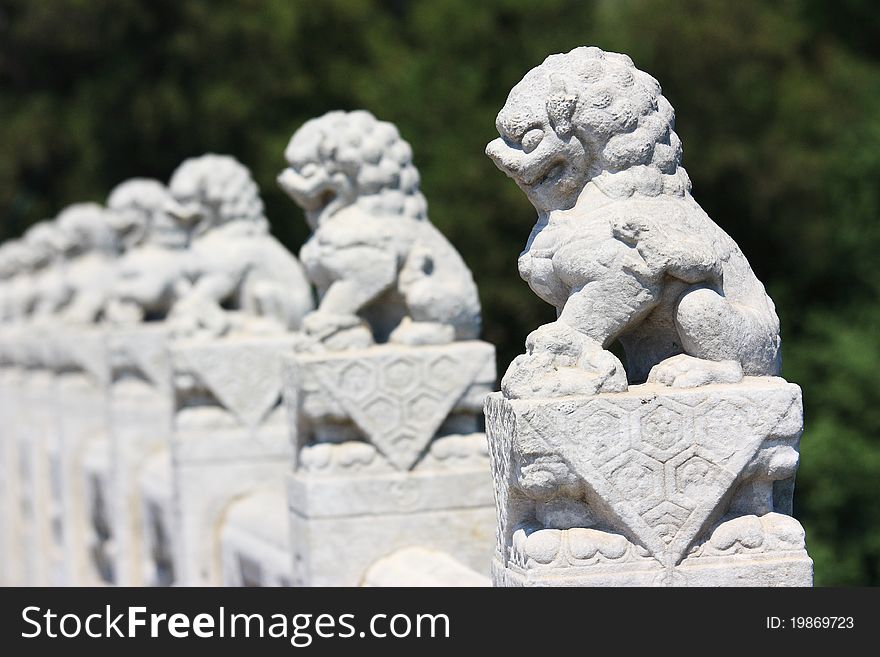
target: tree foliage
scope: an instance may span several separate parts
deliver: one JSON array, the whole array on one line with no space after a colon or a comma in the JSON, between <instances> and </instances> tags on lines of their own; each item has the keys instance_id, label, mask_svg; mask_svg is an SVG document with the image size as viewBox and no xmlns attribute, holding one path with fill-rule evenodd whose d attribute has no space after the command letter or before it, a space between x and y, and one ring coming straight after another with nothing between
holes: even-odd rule
<instances>
[{"instance_id":1,"label":"tree foliage","mask_svg":"<svg viewBox=\"0 0 880 657\"><path fill-rule=\"evenodd\" d=\"M396 124L413 146L434 223L459 247L481 287L486 338L497 345L502 369L520 351L527 332L552 317L552 310L534 297L516 275L516 261L535 214L519 191L482 153L494 133L494 117L513 84L548 54L587 44L631 54L637 65L659 79L675 109L696 200L738 241L776 301L783 325L785 376L803 385L807 416L796 505L807 532L818 584L880 584L880 399L878 388L880 310L875 256L880 248L880 24L868 1L781 0L777 2L705 0L491 0L325 0L317 3L280 0L53 0L0 0L0 239L12 237L71 202L103 199L115 183L135 175L165 178L183 158L209 151L233 154L251 167L260 183L275 233L295 251L308 234L301 214L273 183L288 138L303 121L330 109L363 107Z\"/></svg>"}]
</instances>

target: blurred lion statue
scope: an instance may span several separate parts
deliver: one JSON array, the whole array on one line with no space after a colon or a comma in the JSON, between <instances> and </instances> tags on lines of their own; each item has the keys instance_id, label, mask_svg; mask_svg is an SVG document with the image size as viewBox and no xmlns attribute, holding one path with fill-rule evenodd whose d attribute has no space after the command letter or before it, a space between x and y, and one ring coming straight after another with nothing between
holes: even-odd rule
<instances>
[{"instance_id":1,"label":"blurred lion statue","mask_svg":"<svg viewBox=\"0 0 880 657\"><path fill-rule=\"evenodd\" d=\"M304 317L313 307L312 291L301 265L287 249L271 235L257 185L248 168L231 156L211 154L185 160L174 172L169 183L169 190L174 199L172 214L180 221L193 225L189 271L193 286L176 303L171 312L171 320L177 335L221 336L231 331L264 332L284 332L298 329Z\"/></svg>"},{"instance_id":2,"label":"blurred lion statue","mask_svg":"<svg viewBox=\"0 0 880 657\"><path fill-rule=\"evenodd\" d=\"M284 154L289 165L277 178L280 185L304 210L313 234L299 255L320 296L319 308L304 320L305 335L313 337L313 344L331 349L364 347L378 341L405 344L439 344L478 337L480 325L480 305L472 275L456 250L428 220L426 200L419 189L419 174L412 162L412 150L391 123L380 121L367 111L334 111L305 123L293 136Z\"/></svg>"},{"instance_id":3,"label":"blurred lion statue","mask_svg":"<svg viewBox=\"0 0 880 657\"><path fill-rule=\"evenodd\" d=\"M650 381L680 387L739 381L743 375L776 375L779 371L779 324L773 304L736 243L709 218L690 194L690 180L681 165L682 146L674 130L674 112L654 78L636 68L628 56L585 47L549 57L513 88L495 123L500 136L487 146L487 154L525 193L538 212L538 220L519 259L519 272L539 297L556 307L558 319L535 330L527 339L527 352L512 363L501 384L508 397L560 396L626 390L628 382ZM608 349L618 341L624 349L628 371Z\"/></svg>"}]
</instances>

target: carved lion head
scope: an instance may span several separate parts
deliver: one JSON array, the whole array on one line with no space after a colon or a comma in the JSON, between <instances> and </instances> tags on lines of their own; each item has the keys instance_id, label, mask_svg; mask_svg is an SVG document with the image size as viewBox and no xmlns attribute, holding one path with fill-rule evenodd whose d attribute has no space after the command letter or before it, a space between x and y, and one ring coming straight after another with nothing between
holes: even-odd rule
<instances>
[{"instance_id":1,"label":"carved lion head","mask_svg":"<svg viewBox=\"0 0 880 657\"><path fill-rule=\"evenodd\" d=\"M62 232L57 223L51 220L44 220L33 225L24 234L22 243L27 247L29 259L29 266L36 269L47 266L58 256L64 253L66 246L66 241Z\"/></svg>"},{"instance_id":2,"label":"carved lion head","mask_svg":"<svg viewBox=\"0 0 880 657\"><path fill-rule=\"evenodd\" d=\"M651 76L637 69L626 55L604 52L596 47L579 47L565 54L553 55L531 71L513 88L495 122L500 136L487 146L486 152L496 165L517 183L540 212L573 207L581 191L590 180L595 180L602 190L610 195L672 191L681 186L678 174L681 157L681 143L674 131L674 109L663 96L658 82ZM622 190L619 178L611 182L615 174L638 169L639 180Z\"/></svg>"},{"instance_id":3,"label":"carved lion head","mask_svg":"<svg viewBox=\"0 0 880 657\"><path fill-rule=\"evenodd\" d=\"M185 224L175 219L170 213L177 204L164 184L157 180L142 178L133 178L117 185L111 192L107 201L110 222L122 241L123 249L129 249L144 243L150 243L181 248L187 246L189 229Z\"/></svg>"},{"instance_id":4,"label":"carved lion head","mask_svg":"<svg viewBox=\"0 0 880 657\"><path fill-rule=\"evenodd\" d=\"M248 168L231 156L211 154L185 160L174 172L169 183L169 189L177 204L172 212L180 221L195 222L195 235L202 234L214 227L235 221L244 221L268 230L268 223L264 214L264 206L259 194L259 189Z\"/></svg>"},{"instance_id":5,"label":"carved lion head","mask_svg":"<svg viewBox=\"0 0 880 657\"><path fill-rule=\"evenodd\" d=\"M401 137L393 124L378 120L368 111L360 110L351 112L333 111L307 122L293 135L285 152L285 157L289 165L278 177L279 184L305 211L310 225L315 230L323 219L356 202L360 208L377 215L401 215L416 219L425 219L428 206L419 189L419 174L412 162L412 148Z\"/></svg>"},{"instance_id":6,"label":"carved lion head","mask_svg":"<svg viewBox=\"0 0 880 657\"><path fill-rule=\"evenodd\" d=\"M78 203L67 207L58 216L56 220L64 238L65 253L69 258L83 253L96 251L111 255L118 253L119 240L117 232L111 224L107 210L97 203Z\"/></svg>"}]
</instances>

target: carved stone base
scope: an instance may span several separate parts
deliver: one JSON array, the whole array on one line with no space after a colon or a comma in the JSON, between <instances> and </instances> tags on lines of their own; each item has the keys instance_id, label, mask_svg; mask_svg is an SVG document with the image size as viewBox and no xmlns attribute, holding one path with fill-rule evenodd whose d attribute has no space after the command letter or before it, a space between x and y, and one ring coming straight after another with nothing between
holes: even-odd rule
<instances>
[{"instance_id":1,"label":"carved stone base","mask_svg":"<svg viewBox=\"0 0 880 657\"><path fill-rule=\"evenodd\" d=\"M682 566L675 568L671 576L655 562L650 568L566 568L539 570L528 570L515 567L505 567L497 560L493 562L492 577L495 586L512 587L532 586L575 587L650 587L654 586L693 587L807 587L813 584L813 563L805 551L801 554L789 556L733 557L722 558L710 564L702 564L696 567Z\"/></svg>"},{"instance_id":2,"label":"carved stone base","mask_svg":"<svg viewBox=\"0 0 880 657\"><path fill-rule=\"evenodd\" d=\"M281 358L293 349L293 337L228 338L211 341L193 340L175 342L171 349L176 411L171 443L176 542L175 569L181 585L219 585L223 580L218 538L225 515L234 501L264 486L283 483L290 465L290 446L287 421L281 401Z\"/></svg>"},{"instance_id":3,"label":"carved stone base","mask_svg":"<svg viewBox=\"0 0 880 657\"><path fill-rule=\"evenodd\" d=\"M812 582L812 562L805 551L803 528L789 515L803 418L799 387L777 378L746 378L742 383L679 389L651 384L630 387L629 392L557 399L507 400L498 392L487 399L486 414L498 514L498 547L492 571L495 585L576 586L809 586Z\"/></svg>"},{"instance_id":4,"label":"carved stone base","mask_svg":"<svg viewBox=\"0 0 880 657\"><path fill-rule=\"evenodd\" d=\"M707 587L730 586L812 586L813 564L805 550L803 529L795 519L781 514L769 513L761 517L745 515L716 525L708 539L691 550L685 559L671 568L665 567L642 547L631 543L621 535L585 529L549 530L559 542L558 551L552 562L542 565L532 555L545 560L528 541L534 535L547 544L550 537L520 531L514 538L514 559L504 565L497 554L493 564L493 580L499 586L696 586Z\"/></svg>"},{"instance_id":5,"label":"carved stone base","mask_svg":"<svg viewBox=\"0 0 880 657\"><path fill-rule=\"evenodd\" d=\"M407 347L386 344L359 350L293 357L286 372L285 396L292 424L296 468L289 482L289 491L295 586L355 586L362 583L371 564L403 548L417 546L446 552L480 574L489 572L493 511L485 438L480 430L482 401L494 382L494 348L486 343L473 341L436 346Z\"/></svg>"}]
</instances>

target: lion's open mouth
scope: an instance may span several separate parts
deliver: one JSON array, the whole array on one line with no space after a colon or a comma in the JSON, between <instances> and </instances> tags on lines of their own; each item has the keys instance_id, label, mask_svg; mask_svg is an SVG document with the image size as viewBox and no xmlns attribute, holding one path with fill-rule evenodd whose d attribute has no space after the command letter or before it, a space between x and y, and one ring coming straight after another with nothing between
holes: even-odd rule
<instances>
[{"instance_id":1,"label":"lion's open mouth","mask_svg":"<svg viewBox=\"0 0 880 657\"><path fill-rule=\"evenodd\" d=\"M540 186L549 181L560 177L565 165L561 162L557 162L548 168L543 175L538 175L533 178L532 181L527 182L528 187L535 187Z\"/></svg>"},{"instance_id":2,"label":"lion's open mouth","mask_svg":"<svg viewBox=\"0 0 880 657\"><path fill-rule=\"evenodd\" d=\"M319 195L317 201L317 207L325 207L331 203L335 199L337 195L335 191L331 189L324 189Z\"/></svg>"}]
</instances>

